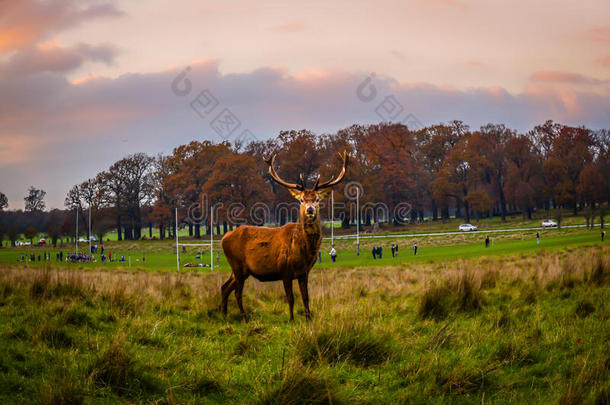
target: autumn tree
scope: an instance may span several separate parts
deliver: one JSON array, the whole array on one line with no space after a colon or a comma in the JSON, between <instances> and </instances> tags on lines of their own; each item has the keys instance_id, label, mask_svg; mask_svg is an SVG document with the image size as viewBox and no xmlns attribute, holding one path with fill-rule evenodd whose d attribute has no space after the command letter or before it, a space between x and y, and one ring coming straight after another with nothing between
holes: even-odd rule
<instances>
[{"instance_id":1,"label":"autumn tree","mask_svg":"<svg viewBox=\"0 0 610 405\"><path fill-rule=\"evenodd\" d=\"M45 225L45 233L51 240L53 247L56 247L59 238L61 234L61 225L63 221L65 216L63 212L59 210L55 209L50 212L47 218Z\"/></svg>"},{"instance_id":2,"label":"autumn tree","mask_svg":"<svg viewBox=\"0 0 610 405\"><path fill-rule=\"evenodd\" d=\"M30 226L26 228L24 232L24 236L27 240L28 238L33 245L33 239L37 236L39 232L38 231L35 227L31 226Z\"/></svg>"},{"instance_id":3,"label":"autumn tree","mask_svg":"<svg viewBox=\"0 0 610 405\"><path fill-rule=\"evenodd\" d=\"M19 228L15 225L10 225L7 227L7 231L6 233L8 238L9 238L12 247L15 247L17 239L18 239L19 235Z\"/></svg>"},{"instance_id":4,"label":"autumn tree","mask_svg":"<svg viewBox=\"0 0 610 405\"><path fill-rule=\"evenodd\" d=\"M177 207L177 198L172 192L168 183L171 175L173 174L175 169L171 164L169 156L159 155L154 159L154 167L155 167L153 180L154 194L155 198L150 215L150 220L156 223L159 230L159 236L162 241L165 238L166 230L173 229L172 224L172 207Z\"/></svg>"},{"instance_id":5,"label":"autumn tree","mask_svg":"<svg viewBox=\"0 0 610 405\"><path fill-rule=\"evenodd\" d=\"M538 151L533 142L529 137L522 135L517 135L507 141L505 147L505 157L507 162L506 179L504 190L508 200L515 206L520 208L528 219L532 219L532 213L536 206L541 194L540 191L544 185L541 170L541 161Z\"/></svg>"},{"instance_id":6,"label":"autumn tree","mask_svg":"<svg viewBox=\"0 0 610 405\"><path fill-rule=\"evenodd\" d=\"M375 198L386 203L391 213L394 225L404 224L405 218L399 218L396 210L399 204L406 203L413 205L419 203L416 191L419 168L415 159L415 140L412 132L405 126L401 124L380 124L369 127L360 147L368 163L373 169L365 181L366 186L373 194Z\"/></svg>"},{"instance_id":7,"label":"autumn tree","mask_svg":"<svg viewBox=\"0 0 610 405\"><path fill-rule=\"evenodd\" d=\"M449 207L447 195L443 193L434 193L430 183L439 177L444 162L447 157L455 145L464 137L469 133L469 127L461 121L453 121L448 124L441 124L423 128L415 133L417 148L416 157L419 167L422 169L420 178L423 189L427 197L432 214L433 220L437 220L440 208L442 220L448 219L449 214Z\"/></svg>"},{"instance_id":8,"label":"autumn tree","mask_svg":"<svg viewBox=\"0 0 610 405\"><path fill-rule=\"evenodd\" d=\"M483 159L478 152L469 146L469 136L466 135L457 143L453 147L444 162L440 172L438 178L431 182L431 187L436 198L440 200L449 197L454 199L456 204L456 217L460 215L460 210L463 205L467 222L470 222L471 209L471 205L475 199L482 195L479 193L474 193L482 188L484 176L484 169L485 165ZM477 206L484 206L484 201L476 203Z\"/></svg>"},{"instance_id":9,"label":"autumn tree","mask_svg":"<svg viewBox=\"0 0 610 405\"><path fill-rule=\"evenodd\" d=\"M507 142L515 136L515 132L502 125L488 124L480 128L480 131L475 131L469 139L469 147L474 153L478 153L481 157L480 162L485 181L489 184L493 194L499 206L502 221L506 221L506 214L507 208L506 204L505 187L507 176L507 168L506 153L505 149Z\"/></svg>"},{"instance_id":10,"label":"autumn tree","mask_svg":"<svg viewBox=\"0 0 610 405\"><path fill-rule=\"evenodd\" d=\"M4 209L8 207L8 200L6 196L6 195L1 192L0 193L0 247L2 247L3 242L4 238L4 234L6 230L3 222L2 213Z\"/></svg>"},{"instance_id":11,"label":"autumn tree","mask_svg":"<svg viewBox=\"0 0 610 405\"><path fill-rule=\"evenodd\" d=\"M254 158L252 156L233 153L219 158L214 165L212 173L204 185L203 189L206 193L212 206L220 208L218 216L222 215L235 224L251 222L250 213L251 208L257 203L267 203L267 195L269 190L260 179ZM218 218L214 218L218 233L220 232ZM256 225L263 225L264 217Z\"/></svg>"},{"instance_id":12,"label":"autumn tree","mask_svg":"<svg viewBox=\"0 0 610 405\"><path fill-rule=\"evenodd\" d=\"M189 226L189 235L193 236L193 227L195 238L201 238L200 226L207 222L203 219L207 210L205 206L206 197L203 191L203 186L211 175L216 161L226 155L233 153L228 142L217 144L209 141L199 142L194 141L186 145L175 148L167 163L172 167L172 173L167 180L167 191L174 196L179 203L186 211L188 215L187 219ZM211 230L208 225L208 232Z\"/></svg>"},{"instance_id":13,"label":"autumn tree","mask_svg":"<svg viewBox=\"0 0 610 405\"><path fill-rule=\"evenodd\" d=\"M577 186L580 174L584 167L593 160L593 139L591 135L591 131L584 128L576 127L562 126L558 133L554 138L547 158L543 164L543 171L545 178L547 192L561 211L562 207L571 206L576 214L578 209L577 194ZM562 216L559 210L559 216Z\"/></svg>"}]
</instances>

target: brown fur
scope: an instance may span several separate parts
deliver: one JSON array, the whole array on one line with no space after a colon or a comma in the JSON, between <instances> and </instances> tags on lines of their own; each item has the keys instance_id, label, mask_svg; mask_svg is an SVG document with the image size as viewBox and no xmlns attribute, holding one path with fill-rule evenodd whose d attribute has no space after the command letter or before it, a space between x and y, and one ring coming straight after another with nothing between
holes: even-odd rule
<instances>
[{"instance_id":1,"label":"brown fur","mask_svg":"<svg viewBox=\"0 0 610 405\"><path fill-rule=\"evenodd\" d=\"M226 314L229 294L234 290L237 302L244 321L246 320L242 302L242 293L245 280L250 276L262 281L283 281L290 311L290 320L294 320L293 310L294 300L292 289L293 280L298 279L307 320L311 319L307 284L308 275L316 260L322 240L318 204L321 197L321 192L311 190L299 191L291 190L292 194L301 201L299 222L287 224L279 228L243 226L227 233L222 239L221 244L226 257L232 269L232 276L222 287L222 312ZM307 208L313 208L315 213L307 215Z\"/></svg>"}]
</instances>

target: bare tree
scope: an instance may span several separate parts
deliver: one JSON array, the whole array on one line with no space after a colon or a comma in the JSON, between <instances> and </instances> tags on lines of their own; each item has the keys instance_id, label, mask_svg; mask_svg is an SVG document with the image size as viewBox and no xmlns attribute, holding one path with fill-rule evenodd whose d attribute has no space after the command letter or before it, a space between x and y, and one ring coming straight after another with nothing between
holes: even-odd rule
<instances>
[{"instance_id":1,"label":"bare tree","mask_svg":"<svg viewBox=\"0 0 610 405\"><path fill-rule=\"evenodd\" d=\"M39 189L34 188L36 187L31 186L28 190L28 195L24 198L25 204L25 211L32 212L43 211L45 208L44 198L46 194L45 190Z\"/></svg>"},{"instance_id":2,"label":"bare tree","mask_svg":"<svg viewBox=\"0 0 610 405\"><path fill-rule=\"evenodd\" d=\"M0 212L4 210L4 209L8 207L8 201L7 197L4 193L0 192Z\"/></svg>"}]
</instances>

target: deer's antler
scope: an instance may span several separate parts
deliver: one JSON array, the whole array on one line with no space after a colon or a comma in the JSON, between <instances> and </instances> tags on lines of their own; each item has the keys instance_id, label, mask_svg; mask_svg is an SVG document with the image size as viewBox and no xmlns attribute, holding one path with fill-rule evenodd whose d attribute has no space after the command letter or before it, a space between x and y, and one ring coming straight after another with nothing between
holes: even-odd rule
<instances>
[{"instance_id":1,"label":"deer's antler","mask_svg":"<svg viewBox=\"0 0 610 405\"><path fill-rule=\"evenodd\" d=\"M313 189L318 190L326 188L331 187L339 183L344 177L346 173L346 169L348 161L348 155L345 150L342 155L339 152L339 157L342 159L343 163L342 169L338 176L333 180L326 181L320 184L319 181L319 174Z\"/></svg>"},{"instance_id":2,"label":"deer's antler","mask_svg":"<svg viewBox=\"0 0 610 405\"><path fill-rule=\"evenodd\" d=\"M302 191L304 190L303 184L298 184L290 183L286 182L279 177L276 172L273 166L275 158L275 154L272 153L268 158L264 158L265 162L269 165L269 174L271 178L279 184L285 187ZM301 179L302 182L302 176Z\"/></svg>"}]
</instances>

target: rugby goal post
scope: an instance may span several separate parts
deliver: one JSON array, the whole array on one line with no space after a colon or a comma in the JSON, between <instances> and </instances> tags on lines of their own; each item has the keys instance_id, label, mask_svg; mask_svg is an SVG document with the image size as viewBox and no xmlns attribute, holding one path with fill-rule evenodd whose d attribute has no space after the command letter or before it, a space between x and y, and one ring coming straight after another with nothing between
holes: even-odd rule
<instances>
[{"instance_id":1,"label":"rugby goal post","mask_svg":"<svg viewBox=\"0 0 610 405\"><path fill-rule=\"evenodd\" d=\"M179 250L181 246L202 247L209 247L210 251L210 269L214 271L214 256L213 258L214 251L213 247L214 243L213 232L213 208L214 207L210 206L210 241L207 243L180 243L178 234L179 232L178 223L178 207L175 208L175 232L176 254L176 262L177 270L180 271L180 250Z\"/></svg>"}]
</instances>

